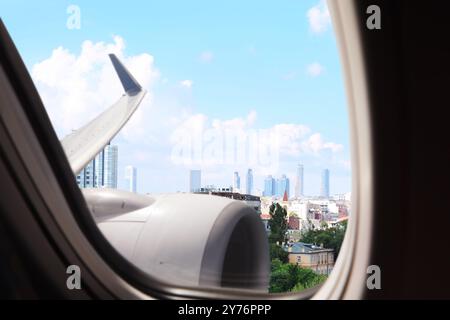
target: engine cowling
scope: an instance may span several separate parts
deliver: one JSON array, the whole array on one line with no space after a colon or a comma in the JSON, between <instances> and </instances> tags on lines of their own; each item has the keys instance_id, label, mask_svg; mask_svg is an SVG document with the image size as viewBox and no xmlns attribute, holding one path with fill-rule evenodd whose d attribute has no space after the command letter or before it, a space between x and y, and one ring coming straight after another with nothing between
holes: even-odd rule
<instances>
[{"instance_id":1,"label":"engine cowling","mask_svg":"<svg viewBox=\"0 0 450 320\"><path fill-rule=\"evenodd\" d=\"M182 193L150 196L109 189L84 189L84 194L89 207L100 229L116 249L134 264L151 275L165 281L180 285L210 287L231 287L267 291L270 271L269 251L266 231L258 215L254 209L239 201L217 196Z\"/></svg>"}]
</instances>

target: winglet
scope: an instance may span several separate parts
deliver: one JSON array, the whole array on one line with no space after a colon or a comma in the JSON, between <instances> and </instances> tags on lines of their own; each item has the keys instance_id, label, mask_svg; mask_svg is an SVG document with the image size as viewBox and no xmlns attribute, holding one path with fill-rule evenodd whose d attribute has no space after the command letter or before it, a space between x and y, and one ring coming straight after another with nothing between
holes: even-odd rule
<instances>
[{"instance_id":1,"label":"winglet","mask_svg":"<svg viewBox=\"0 0 450 320\"><path fill-rule=\"evenodd\" d=\"M122 84L125 91L128 95L133 95L137 93L142 90L142 88L139 84L123 65L115 55L116 54L109 54L109 56L114 67Z\"/></svg>"},{"instance_id":2,"label":"winglet","mask_svg":"<svg viewBox=\"0 0 450 320\"><path fill-rule=\"evenodd\" d=\"M109 54L110 58L124 88L126 94L122 95L118 101L108 108L95 118L77 130L66 136L61 141L62 145L74 173L77 174L92 160L121 129L127 122L138 107L146 93L122 64L114 54Z\"/></svg>"}]
</instances>

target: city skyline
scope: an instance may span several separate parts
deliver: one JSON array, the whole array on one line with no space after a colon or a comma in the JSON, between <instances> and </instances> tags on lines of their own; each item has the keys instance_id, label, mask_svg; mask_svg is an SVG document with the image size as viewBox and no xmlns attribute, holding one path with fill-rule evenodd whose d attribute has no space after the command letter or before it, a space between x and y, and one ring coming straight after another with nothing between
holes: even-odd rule
<instances>
[{"instance_id":1,"label":"city skyline","mask_svg":"<svg viewBox=\"0 0 450 320\"><path fill-rule=\"evenodd\" d=\"M341 195L351 192L350 190L343 193L335 193L330 192L330 185L333 186L330 182L330 169L323 169L320 182L321 186L319 191L315 194L303 195L302 188L304 184L303 176L304 172L304 167L302 164L298 164L296 178L302 186L296 184L294 187L294 195L292 197L290 179L286 174L282 174L280 177L275 179L272 175L267 175L264 179L261 189L254 186L253 183L253 175L251 167L247 171L247 180L244 193L240 183L240 176L238 171L234 171L233 174L231 183L217 184L211 181L204 183L200 182L201 170L190 170L190 184L189 192L195 192L201 188L210 188L214 187L218 189L227 188L231 188L232 191L237 193L253 195L282 198L286 192L288 198L298 198L311 196L329 198L333 195ZM248 182L249 173L251 173L251 182L250 187L253 192L248 192ZM193 179L197 179L196 188L191 187Z\"/></svg>"},{"instance_id":2,"label":"city skyline","mask_svg":"<svg viewBox=\"0 0 450 320\"><path fill-rule=\"evenodd\" d=\"M245 181L245 171L252 166L254 191L261 188L268 173L278 177L283 173L295 184L297 162L306 165L304 194L317 194L320 189L321 170L326 167L333 171L332 193L345 193L351 190L350 146L345 94L338 50L325 2L317 0L292 1L284 0L272 3L230 1L225 3L196 2L171 4L163 2L143 3L140 11L131 13L125 2L105 7L94 2L80 0L81 27L78 31L66 28L67 4L42 1L38 3L2 2L0 6L5 21L39 92L58 137L64 136L96 116L119 97L122 89L108 58L108 53L115 53L148 93L137 112L114 140L121 151L117 166L121 173L129 163L139 168L138 191L145 193L177 192L186 190L186 170L194 167L202 170L204 179L222 185L229 184L230 172L239 171ZM234 141L242 142L229 147L223 141L229 131L235 134ZM118 180L118 188L127 190L128 182L122 174ZM43 10L53 19L43 19L34 13ZM171 28L167 27L167 16L171 16ZM140 23L130 23L128 16ZM32 35L46 34L44 38ZM23 26L34 25L32 30Z\"/></svg>"}]
</instances>

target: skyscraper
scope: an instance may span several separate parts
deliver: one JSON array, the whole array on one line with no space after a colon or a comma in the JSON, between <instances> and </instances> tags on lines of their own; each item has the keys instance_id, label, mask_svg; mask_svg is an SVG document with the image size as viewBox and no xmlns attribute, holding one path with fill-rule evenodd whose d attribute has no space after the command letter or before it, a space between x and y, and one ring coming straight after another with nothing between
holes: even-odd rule
<instances>
[{"instance_id":1,"label":"skyscraper","mask_svg":"<svg viewBox=\"0 0 450 320\"><path fill-rule=\"evenodd\" d=\"M136 192L137 176L137 172L136 168L130 165L125 167L125 178L128 182L128 190L131 192Z\"/></svg>"},{"instance_id":2,"label":"skyscraper","mask_svg":"<svg viewBox=\"0 0 450 320\"><path fill-rule=\"evenodd\" d=\"M98 186L96 186L96 182L95 175L96 175L95 170L95 159L94 159L87 164L85 168L83 168L77 176L76 178L78 186L81 188L94 188Z\"/></svg>"},{"instance_id":3,"label":"skyscraper","mask_svg":"<svg viewBox=\"0 0 450 320\"><path fill-rule=\"evenodd\" d=\"M270 175L266 177L264 181L264 190L263 195L266 196L274 196L276 191L275 179Z\"/></svg>"},{"instance_id":4,"label":"skyscraper","mask_svg":"<svg viewBox=\"0 0 450 320\"><path fill-rule=\"evenodd\" d=\"M104 163L105 155L105 149L103 149L94 159L93 161L93 165L95 169L94 173L95 179L95 187L101 187L104 185L105 167L105 161Z\"/></svg>"},{"instance_id":5,"label":"skyscraper","mask_svg":"<svg viewBox=\"0 0 450 320\"><path fill-rule=\"evenodd\" d=\"M290 195L290 182L288 177L284 174L283 174L280 179L277 180L277 182L276 193L277 197L282 198L284 195L286 191L287 194L288 199Z\"/></svg>"},{"instance_id":6,"label":"skyscraper","mask_svg":"<svg viewBox=\"0 0 450 320\"><path fill-rule=\"evenodd\" d=\"M303 165L299 164L297 168L296 182L295 189L295 197L298 198L302 196L303 196L303 185L304 187L303 176L304 170Z\"/></svg>"},{"instance_id":7,"label":"skyscraper","mask_svg":"<svg viewBox=\"0 0 450 320\"><path fill-rule=\"evenodd\" d=\"M233 192L240 192L240 177L238 172L234 172L233 181Z\"/></svg>"},{"instance_id":8,"label":"skyscraper","mask_svg":"<svg viewBox=\"0 0 450 320\"><path fill-rule=\"evenodd\" d=\"M322 172L321 187L321 197L328 198L329 198L329 171L328 169L324 169Z\"/></svg>"},{"instance_id":9,"label":"skyscraper","mask_svg":"<svg viewBox=\"0 0 450 320\"><path fill-rule=\"evenodd\" d=\"M252 169L248 169L246 180L246 194L247 194L251 195L253 190L253 176Z\"/></svg>"},{"instance_id":10,"label":"skyscraper","mask_svg":"<svg viewBox=\"0 0 450 320\"><path fill-rule=\"evenodd\" d=\"M118 151L118 147L108 143L108 145L92 160L81 171L76 177L77 183L80 188L98 188L102 187L113 188L117 188L117 173Z\"/></svg>"},{"instance_id":11,"label":"skyscraper","mask_svg":"<svg viewBox=\"0 0 450 320\"><path fill-rule=\"evenodd\" d=\"M104 150L104 167L103 186L107 188L117 188L117 173L118 169L117 165L118 161L118 146L108 144Z\"/></svg>"},{"instance_id":12,"label":"skyscraper","mask_svg":"<svg viewBox=\"0 0 450 320\"><path fill-rule=\"evenodd\" d=\"M190 178L189 191L192 192L196 192L200 190L201 186L201 171L199 170L190 170Z\"/></svg>"}]
</instances>

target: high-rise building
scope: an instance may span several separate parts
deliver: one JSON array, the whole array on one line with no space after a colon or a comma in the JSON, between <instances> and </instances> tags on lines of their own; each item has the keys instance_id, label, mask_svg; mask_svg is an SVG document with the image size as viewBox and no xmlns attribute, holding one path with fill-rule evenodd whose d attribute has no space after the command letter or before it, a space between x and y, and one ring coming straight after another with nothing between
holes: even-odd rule
<instances>
[{"instance_id":1,"label":"high-rise building","mask_svg":"<svg viewBox=\"0 0 450 320\"><path fill-rule=\"evenodd\" d=\"M95 170L95 159L94 159L87 164L85 168L83 168L77 176L76 178L78 186L81 188L93 188L97 187L97 185L95 175L96 175Z\"/></svg>"},{"instance_id":2,"label":"high-rise building","mask_svg":"<svg viewBox=\"0 0 450 320\"><path fill-rule=\"evenodd\" d=\"M77 183L80 188L99 188L103 187L112 188L117 188L117 174L118 152L118 147L109 143L93 160L91 160L81 171L76 177Z\"/></svg>"},{"instance_id":3,"label":"high-rise building","mask_svg":"<svg viewBox=\"0 0 450 320\"><path fill-rule=\"evenodd\" d=\"M190 170L190 174L189 191L192 192L197 192L200 190L201 186L201 171L199 170Z\"/></svg>"},{"instance_id":4,"label":"high-rise building","mask_svg":"<svg viewBox=\"0 0 450 320\"><path fill-rule=\"evenodd\" d=\"M117 188L117 180L118 166L117 168L118 160L118 146L108 144L104 150L104 159L103 186L107 188Z\"/></svg>"},{"instance_id":5,"label":"high-rise building","mask_svg":"<svg viewBox=\"0 0 450 320\"><path fill-rule=\"evenodd\" d=\"M299 198L304 195L303 191L304 183L303 175L304 171L303 165L299 164L297 168L296 180L295 191L295 197L298 198Z\"/></svg>"},{"instance_id":6,"label":"high-rise building","mask_svg":"<svg viewBox=\"0 0 450 320\"><path fill-rule=\"evenodd\" d=\"M263 195L266 196L274 196L276 191L276 188L275 179L270 175L266 177L264 181L264 190Z\"/></svg>"},{"instance_id":7,"label":"high-rise building","mask_svg":"<svg viewBox=\"0 0 450 320\"><path fill-rule=\"evenodd\" d=\"M125 167L125 178L128 182L128 190L131 192L136 192L137 176L137 169L134 167L130 165Z\"/></svg>"},{"instance_id":8,"label":"high-rise building","mask_svg":"<svg viewBox=\"0 0 450 320\"><path fill-rule=\"evenodd\" d=\"M233 187L233 192L240 192L240 177L238 172L234 172L233 180L233 184L232 189Z\"/></svg>"},{"instance_id":9,"label":"high-rise building","mask_svg":"<svg viewBox=\"0 0 450 320\"><path fill-rule=\"evenodd\" d=\"M105 168L105 148L95 157L93 161L93 165L95 169L94 173L95 179L95 187L100 187L104 186Z\"/></svg>"},{"instance_id":10,"label":"high-rise building","mask_svg":"<svg viewBox=\"0 0 450 320\"><path fill-rule=\"evenodd\" d=\"M288 177L284 174L283 174L280 179L277 180L276 195L280 198L284 197L285 192L286 193L288 198L289 198L290 194L290 182Z\"/></svg>"},{"instance_id":11,"label":"high-rise building","mask_svg":"<svg viewBox=\"0 0 450 320\"><path fill-rule=\"evenodd\" d=\"M330 193L329 190L329 171L328 169L324 169L322 172L321 187L321 197L328 198Z\"/></svg>"},{"instance_id":12,"label":"high-rise building","mask_svg":"<svg viewBox=\"0 0 450 320\"><path fill-rule=\"evenodd\" d=\"M252 169L248 169L246 180L246 194L251 195L253 190L253 176Z\"/></svg>"}]
</instances>

